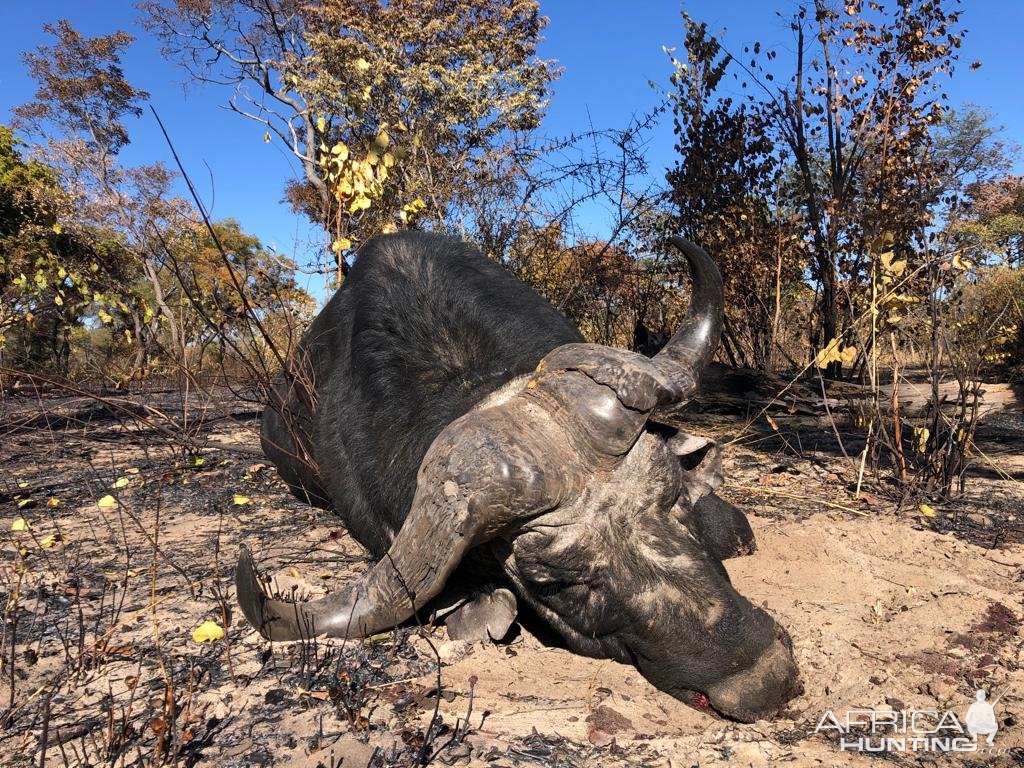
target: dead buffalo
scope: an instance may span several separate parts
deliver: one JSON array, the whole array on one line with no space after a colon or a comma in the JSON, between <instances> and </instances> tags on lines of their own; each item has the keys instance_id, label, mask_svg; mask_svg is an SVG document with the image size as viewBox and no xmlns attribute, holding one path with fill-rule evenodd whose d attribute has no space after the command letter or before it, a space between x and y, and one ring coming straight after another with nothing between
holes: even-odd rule
<instances>
[{"instance_id":1,"label":"dead buffalo","mask_svg":"<svg viewBox=\"0 0 1024 768\"><path fill-rule=\"evenodd\" d=\"M752 549L752 535L743 514L711 493L720 481L720 460L714 444L651 420L656 410L686 402L718 343L723 312L720 272L705 252L680 238L671 239L689 261L694 293L682 326L654 358L583 342L579 332L542 298L467 243L432 234L404 233L376 237L362 247L346 280L306 332L288 379L281 382L262 420L263 449L298 496L338 512L351 534L379 560L357 583L322 599L297 604L267 597L245 549L236 572L238 600L249 622L270 640L290 640L317 635L361 637L396 626L440 595L447 585L476 596L448 621L462 635L501 635L513 617L517 595L577 652L635 665L656 687L689 702L704 694L716 711L746 721L772 714L800 690L786 630L734 590L720 560Z\"/></svg>"}]
</instances>

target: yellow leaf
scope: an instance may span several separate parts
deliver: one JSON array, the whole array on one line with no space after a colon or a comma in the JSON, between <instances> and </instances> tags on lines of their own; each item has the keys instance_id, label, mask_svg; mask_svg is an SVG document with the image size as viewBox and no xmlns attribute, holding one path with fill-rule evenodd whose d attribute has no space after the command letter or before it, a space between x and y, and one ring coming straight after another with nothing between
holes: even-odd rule
<instances>
[{"instance_id":1,"label":"yellow leaf","mask_svg":"<svg viewBox=\"0 0 1024 768\"><path fill-rule=\"evenodd\" d=\"M124 470L126 474L135 475L139 474L140 470L139 469L134 467L131 467Z\"/></svg>"},{"instance_id":2,"label":"yellow leaf","mask_svg":"<svg viewBox=\"0 0 1024 768\"><path fill-rule=\"evenodd\" d=\"M369 62L363 58L359 57L354 63L355 68L360 72L364 72L368 70L371 66Z\"/></svg>"},{"instance_id":3,"label":"yellow leaf","mask_svg":"<svg viewBox=\"0 0 1024 768\"><path fill-rule=\"evenodd\" d=\"M117 489L124 488L130 484L130 480L126 477L121 477L113 483L111 487Z\"/></svg>"},{"instance_id":4,"label":"yellow leaf","mask_svg":"<svg viewBox=\"0 0 1024 768\"><path fill-rule=\"evenodd\" d=\"M952 260L952 264L955 268L959 269L968 270L972 268L972 264L969 260L963 259L959 254L955 254Z\"/></svg>"},{"instance_id":5,"label":"yellow leaf","mask_svg":"<svg viewBox=\"0 0 1024 768\"><path fill-rule=\"evenodd\" d=\"M24 489L25 488L29 487L29 483L24 481L18 483L18 488Z\"/></svg>"},{"instance_id":6,"label":"yellow leaf","mask_svg":"<svg viewBox=\"0 0 1024 768\"><path fill-rule=\"evenodd\" d=\"M855 360L857 353L856 347L850 346L844 349L840 354L841 361L847 364L851 364Z\"/></svg>"},{"instance_id":7,"label":"yellow leaf","mask_svg":"<svg viewBox=\"0 0 1024 768\"><path fill-rule=\"evenodd\" d=\"M39 541L40 547L45 549L52 548L56 544L58 540L56 536L51 533Z\"/></svg>"},{"instance_id":8,"label":"yellow leaf","mask_svg":"<svg viewBox=\"0 0 1024 768\"><path fill-rule=\"evenodd\" d=\"M271 136L269 132L265 132L263 139L265 143L269 143L271 140Z\"/></svg>"},{"instance_id":9,"label":"yellow leaf","mask_svg":"<svg viewBox=\"0 0 1024 768\"><path fill-rule=\"evenodd\" d=\"M11 531L17 532L28 531L31 527L29 523L26 519L19 517L13 521L11 527Z\"/></svg>"},{"instance_id":10,"label":"yellow leaf","mask_svg":"<svg viewBox=\"0 0 1024 768\"><path fill-rule=\"evenodd\" d=\"M319 132L323 133L326 129L326 119L322 116L317 119L316 125Z\"/></svg>"},{"instance_id":11,"label":"yellow leaf","mask_svg":"<svg viewBox=\"0 0 1024 768\"><path fill-rule=\"evenodd\" d=\"M300 572L294 567L289 567L288 572L290 576L297 579L300 578Z\"/></svg>"},{"instance_id":12,"label":"yellow leaf","mask_svg":"<svg viewBox=\"0 0 1024 768\"><path fill-rule=\"evenodd\" d=\"M60 504L60 500L56 497L52 497L47 501L47 506L52 508L57 506Z\"/></svg>"},{"instance_id":13,"label":"yellow leaf","mask_svg":"<svg viewBox=\"0 0 1024 768\"><path fill-rule=\"evenodd\" d=\"M348 159L349 155L349 151L347 145L342 142L339 142L331 148L331 154L334 155L342 162Z\"/></svg>"},{"instance_id":14,"label":"yellow leaf","mask_svg":"<svg viewBox=\"0 0 1024 768\"><path fill-rule=\"evenodd\" d=\"M233 503L236 505L245 505L250 503L250 499L244 495L234 494L233 497Z\"/></svg>"},{"instance_id":15,"label":"yellow leaf","mask_svg":"<svg viewBox=\"0 0 1024 768\"><path fill-rule=\"evenodd\" d=\"M930 436L930 430L926 427L915 427L913 431L915 449L918 453L922 454L926 453L928 441Z\"/></svg>"},{"instance_id":16,"label":"yellow leaf","mask_svg":"<svg viewBox=\"0 0 1024 768\"><path fill-rule=\"evenodd\" d=\"M828 343L825 348L820 351L816 357L816 363L820 369L826 368L831 363L840 360L838 350L840 342L840 338L833 338Z\"/></svg>"},{"instance_id":17,"label":"yellow leaf","mask_svg":"<svg viewBox=\"0 0 1024 768\"><path fill-rule=\"evenodd\" d=\"M52 230L55 234L60 235L62 232L62 228L60 224L59 223L53 225Z\"/></svg>"},{"instance_id":18,"label":"yellow leaf","mask_svg":"<svg viewBox=\"0 0 1024 768\"><path fill-rule=\"evenodd\" d=\"M215 622L211 620L207 620L194 630L192 637L193 641L197 643L210 643L222 640L225 634L223 628Z\"/></svg>"},{"instance_id":19,"label":"yellow leaf","mask_svg":"<svg viewBox=\"0 0 1024 768\"><path fill-rule=\"evenodd\" d=\"M336 254L340 253L341 251L350 249L352 245L351 241L347 238L341 238L334 240L331 246L331 251Z\"/></svg>"},{"instance_id":20,"label":"yellow leaf","mask_svg":"<svg viewBox=\"0 0 1024 768\"><path fill-rule=\"evenodd\" d=\"M21 509L32 503L32 498L26 498L18 501L16 506Z\"/></svg>"},{"instance_id":21,"label":"yellow leaf","mask_svg":"<svg viewBox=\"0 0 1024 768\"><path fill-rule=\"evenodd\" d=\"M936 510L927 504L923 503L919 505L920 512L926 517L932 518L936 516Z\"/></svg>"},{"instance_id":22,"label":"yellow leaf","mask_svg":"<svg viewBox=\"0 0 1024 768\"><path fill-rule=\"evenodd\" d=\"M766 413L765 416L766 419L773 431L778 431L779 428L777 423L771 415Z\"/></svg>"},{"instance_id":23,"label":"yellow leaf","mask_svg":"<svg viewBox=\"0 0 1024 768\"><path fill-rule=\"evenodd\" d=\"M101 509L111 509L117 507L117 501L113 496L108 494L103 497L97 502L97 506Z\"/></svg>"}]
</instances>

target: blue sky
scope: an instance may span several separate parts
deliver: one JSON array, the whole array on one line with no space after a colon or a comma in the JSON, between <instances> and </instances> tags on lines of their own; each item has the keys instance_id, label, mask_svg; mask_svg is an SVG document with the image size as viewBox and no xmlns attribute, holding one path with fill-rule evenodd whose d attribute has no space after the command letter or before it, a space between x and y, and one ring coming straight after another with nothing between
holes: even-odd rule
<instances>
[{"instance_id":1,"label":"blue sky","mask_svg":"<svg viewBox=\"0 0 1024 768\"><path fill-rule=\"evenodd\" d=\"M261 127L223 109L226 88L183 86L184 73L160 55L157 44L138 26L132 0L39 0L17 3L7 0L0 29L0 121L8 122L11 108L33 97L34 85L25 72L19 53L49 41L41 26L66 17L83 33L92 37L122 28L138 36L125 60L126 75L135 86L151 92L151 102L161 114L186 165L216 217L236 217L244 227L283 252L302 257L320 237L281 201L283 182L298 173L297 164L278 143L265 144ZM543 131L558 136L593 127L624 127L632 115L645 112L660 100L647 81L666 87L671 68L661 46L681 46L680 4L674 0L631 2L620 0L541 0L542 12L551 19L539 54L559 61L565 71L556 86ZM954 105L969 101L994 110L1007 138L1024 145L1024 105L1020 96L1024 74L1019 55L1019 35L1024 26L1024 3L1017 0L974 0L964 3L963 21L969 31L961 55L961 66L946 90ZM725 41L734 52L758 39L765 47L791 48L791 37L784 19L797 4L789 2L738 2L699 0L682 3L691 16L708 22L712 31L726 30ZM134 140L122 155L129 164L172 160L150 114L129 125ZM672 120L668 116L651 136L647 156L656 174L673 160ZM984 65L974 73L966 65L977 59Z\"/></svg>"}]
</instances>

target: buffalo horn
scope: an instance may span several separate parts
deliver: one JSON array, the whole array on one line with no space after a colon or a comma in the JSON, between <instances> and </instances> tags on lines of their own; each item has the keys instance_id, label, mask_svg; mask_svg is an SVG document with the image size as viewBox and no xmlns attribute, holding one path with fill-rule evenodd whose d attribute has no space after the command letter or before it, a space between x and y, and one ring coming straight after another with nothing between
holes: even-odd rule
<instances>
[{"instance_id":1,"label":"buffalo horn","mask_svg":"<svg viewBox=\"0 0 1024 768\"><path fill-rule=\"evenodd\" d=\"M689 307L680 327L654 359L655 364L679 387L672 399L679 403L694 392L701 372L710 360L718 346L722 328L724 306L722 277L716 265L704 250L683 238L672 236L669 241L683 253L688 262L692 283L692 293Z\"/></svg>"}]
</instances>

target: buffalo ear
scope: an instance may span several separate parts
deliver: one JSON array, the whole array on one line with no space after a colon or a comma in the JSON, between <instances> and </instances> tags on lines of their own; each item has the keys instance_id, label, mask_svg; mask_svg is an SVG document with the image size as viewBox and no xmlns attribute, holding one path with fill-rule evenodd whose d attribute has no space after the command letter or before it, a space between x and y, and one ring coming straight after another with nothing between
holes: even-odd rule
<instances>
[{"instance_id":1,"label":"buffalo ear","mask_svg":"<svg viewBox=\"0 0 1024 768\"><path fill-rule=\"evenodd\" d=\"M668 447L679 459L682 478L682 500L688 501L692 512L688 516L688 524L707 552L719 560L752 553L756 548L753 532L743 512L714 493L724 480L721 445L708 438L679 432L668 439Z\"/></svg>"},{"instance_id":2,"label":"buffalo ear","mask_svg":"<svg viewBox=\"0 0 1024 768\"><path fill-rule=\"evenodd\" d=\"M701 543L706 551L719 560L724 560L753 553L756 549L756 543L753 531L744 513L738 508L711 492L698 500L694 507L694 512L699 526Z\"/></svg>"},{"instance_id":3,"label":"buffalo ear","mask_svg":"<svg viewBox=\"0 0 1024 768\"><path fill-rule=\"evenodd\" d=\"M705 437L679 432L667 440L668 449L679 459L682 476L683 497L688 501L691 507L695 506L699 499L711 493L721 485L724 480L721 446L717 442Z\"/></svg>"}]
</instances>

